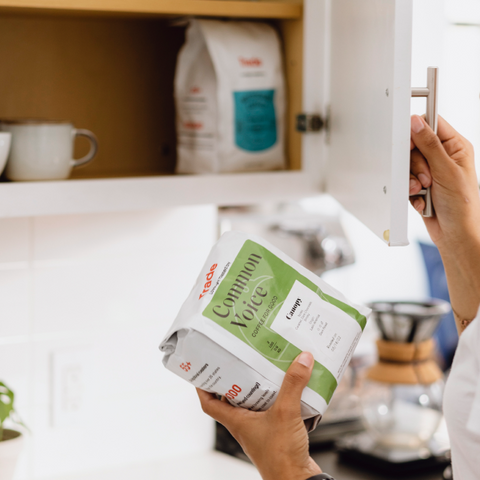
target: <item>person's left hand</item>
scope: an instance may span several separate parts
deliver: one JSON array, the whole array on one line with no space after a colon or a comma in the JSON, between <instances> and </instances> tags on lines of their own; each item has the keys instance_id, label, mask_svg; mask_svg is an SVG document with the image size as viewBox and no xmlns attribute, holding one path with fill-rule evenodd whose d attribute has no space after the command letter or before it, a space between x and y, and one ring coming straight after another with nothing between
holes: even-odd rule
<instances>
[{"instance_id":1,"label":"person's left hand","mask_svg":"<svg viewBox=\"0 0 480 480\"><path fill-rule=\"evenodd\" d=\"M240 444L247 455L256 466L264 480L305 480L322 472L320 468L309 455L307 430L301 417L301 395L310 378L314 361L312 354L303 351L292 363L285 375L283 383L274 405L265 412L255 412L239 407L235 407L229 404L223 396L221 401L213 394L197 389L203 411L225 426Z\"/></svg>"}]
</instances>

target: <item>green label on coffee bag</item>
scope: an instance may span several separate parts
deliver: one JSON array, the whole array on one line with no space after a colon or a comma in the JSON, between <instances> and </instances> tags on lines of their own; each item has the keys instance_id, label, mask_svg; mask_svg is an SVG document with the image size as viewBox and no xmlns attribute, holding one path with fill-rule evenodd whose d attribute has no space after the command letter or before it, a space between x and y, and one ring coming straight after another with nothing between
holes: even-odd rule
<instances>
[{"instance_id":1,"label":"green label on coffee bag","mask_svg":"<svg viewBox=\"0 0 480 480\"><path fill-rule=\"evenodd\" d=\"M346 358L354 350L367 319L352 307L322 292L320 288L265 248L251 240L247 240L210 301L203 314L250 346L283 371L287 370L292 361L303 350L307 349L313 353L316 359L311 379L308 386L329 402L337 385L337 381L346 366ZM326 361L317 362L319 356Z\"/></svg>"}]
</instances>

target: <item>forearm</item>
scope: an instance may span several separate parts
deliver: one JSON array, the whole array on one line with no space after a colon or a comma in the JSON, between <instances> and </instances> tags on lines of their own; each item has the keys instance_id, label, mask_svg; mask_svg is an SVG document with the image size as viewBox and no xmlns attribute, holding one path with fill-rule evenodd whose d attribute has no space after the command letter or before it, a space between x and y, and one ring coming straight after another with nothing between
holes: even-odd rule
<instances>
[{"instance_id":1,"label":"forearm","mask_svg":"<svg viewBox=\"0 0 480 480\"><path fill-rule=\"evenodd\" d=\"M468 236L461 245L439 247L443 262L446 274L449 293L452 306L458 331L461 333L465 327L460 324L463 319L470 320L476 316L480 303L480 237L474 236Z\"/></svg>"}]
</instances>

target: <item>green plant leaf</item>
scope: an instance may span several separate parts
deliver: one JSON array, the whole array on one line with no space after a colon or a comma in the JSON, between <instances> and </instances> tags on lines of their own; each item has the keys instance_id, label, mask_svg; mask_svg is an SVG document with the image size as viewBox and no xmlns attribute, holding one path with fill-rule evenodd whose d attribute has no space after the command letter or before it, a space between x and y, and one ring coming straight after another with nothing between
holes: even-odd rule
<instances>
[{"instance_id":1,"label":"green plant leaf","mask_svg":"<svg viewBox=\"0 0 480 480\"><path fill-rule=\"evenodd\" d=\"M8 418L16 424L21 426L29 431L28 427L23 423L20 417L16 411L14 405L15 396L13 391L4 383L0 381L0 441L2 441L3 435L3 425L4 421Z\"/></svg>"},{"instance_id":2,"label":"green plant leaf","mask_svg":"<svg viewBox=\"0 0 480 480\"><path fill-rule=\"evenodd\" d=\"M0 382L0 424L2 424L11 414L14 410L14 393L2 382Z\"/></svg>"}]
</instances>

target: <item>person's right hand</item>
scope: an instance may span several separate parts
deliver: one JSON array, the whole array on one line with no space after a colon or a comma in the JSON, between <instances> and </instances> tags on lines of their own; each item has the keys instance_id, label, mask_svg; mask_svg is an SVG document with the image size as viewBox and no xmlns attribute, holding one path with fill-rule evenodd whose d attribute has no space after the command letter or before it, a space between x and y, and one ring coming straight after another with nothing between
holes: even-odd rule
<instances>
[{"instance_id":1,"label":"person's right hand","mask_svg":"<svg viewBox=\"0 0 480 480\"><path fill-rule=\"evenodd\" d=\"M410 194L414 195L423 188L431 186L432 201L435 213L434 217L424 219L427 228L431 238L440 250L451 250L460 247L466 239L473 237L480 240L480 202L479 187L475 171L473 146L440 116L438 120L438 137L421 116L414 115L411 119L411 167ZM423 197L415 196L410 199L415 209L420 212L424 209L425 203Z\"/></svg>"},{"instance_id":2,"label":"person's right hand","mask_svg":"<svg viewBox=\"0 0 480 480\"><path fill-rule=\"evenodd\" d=\"M251 411L247 409L230 405L224 396L220 402L214 395L197 388L197 392L204 412L226 427L242 447L244 451L257 468L264 480L305 480L323 472L310 456L307 431L301 416L301 399L302 393L309 381L314 364L314 359L312 353L302 352L292 363L286 373L281 387L274 404L267 411Z\"/></svg>"}]
</instances>

